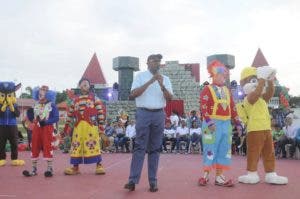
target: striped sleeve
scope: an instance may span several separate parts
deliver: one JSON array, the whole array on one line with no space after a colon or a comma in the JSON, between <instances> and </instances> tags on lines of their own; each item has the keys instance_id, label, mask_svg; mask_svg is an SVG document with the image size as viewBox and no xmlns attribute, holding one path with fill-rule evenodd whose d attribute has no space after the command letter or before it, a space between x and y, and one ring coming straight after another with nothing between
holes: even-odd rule
<instances>
[{"instance_id":1,"label":"striped sleeve","mask_svg":"<svg viewBox=\"0 0 300 199\"><path fill-rule=\"evenodd\" d=\"M95 107L98 113L98 118L97 118L99 126L99 130L101 131L102 134L104 132L105 116L105 109L104 105L100 99L99 98L95 98Z\"/></svg>"},{"instance_id":2,"label":"striped sleeve","mask_svg":"<svg viewBox=\"0 0 300 199\"><path fill-rule=\"evenodd\" d=\"M66 123L66 125L71 126L73 126L74 116L74 104L73 101L71 105L68 109Z\"/></svg>"}]
</instances>

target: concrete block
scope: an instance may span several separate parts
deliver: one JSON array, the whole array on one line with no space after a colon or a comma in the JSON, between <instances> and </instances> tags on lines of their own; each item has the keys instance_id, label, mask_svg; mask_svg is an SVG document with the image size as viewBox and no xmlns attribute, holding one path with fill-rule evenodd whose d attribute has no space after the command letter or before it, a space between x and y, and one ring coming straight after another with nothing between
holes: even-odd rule
<instances>
[{"instance_id":1,"label":"concrete block","mask_svg":"<svg viewBox=\"0 0 300 199\"><path fill-rule=\"evenodd\" d=\"M232 69L235 67L235 57L233 55L227 54L213 54L215 55L208 56L207 59L207 66L211 61L216 60L217 60L224 64L227 68Z\"/></svg>"}]
</instances>

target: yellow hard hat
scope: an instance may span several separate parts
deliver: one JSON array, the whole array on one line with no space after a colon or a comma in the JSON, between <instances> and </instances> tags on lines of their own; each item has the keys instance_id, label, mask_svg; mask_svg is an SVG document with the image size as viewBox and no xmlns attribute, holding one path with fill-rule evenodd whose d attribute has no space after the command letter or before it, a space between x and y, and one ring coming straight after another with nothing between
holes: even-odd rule
<instances>
[{"instance_id":1,"label":"yellow hard hat","mask_svg":"<svg viewBox=\"0 0 300 199\"><path fill-rule=\"evenodd\" d=\"M256 68L254 67L246 67L242 70L241 75L241 76L240 80L242 80L250 76L255 76L257 75L256 70Z\"/></svg>"}]
</instances>

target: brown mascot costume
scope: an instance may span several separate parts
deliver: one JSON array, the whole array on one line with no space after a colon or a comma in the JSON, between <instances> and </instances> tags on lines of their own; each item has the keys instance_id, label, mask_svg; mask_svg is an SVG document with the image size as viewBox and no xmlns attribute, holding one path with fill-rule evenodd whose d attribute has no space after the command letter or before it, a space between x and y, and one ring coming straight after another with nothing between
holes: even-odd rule
<instances>
[{"instance_id":1,"label":"brown mascot costume","mask_svg":"<svg viewBox=\"0 0 300 199\"><path fill-rule=\"evenodd\" d=\"M260 178L257 171L257 165L260 157L262 156L265 173L265 182L271 184L287 184L288 180L286 177L278 176L275 171L275 159L273 143L271 131L271 123L268 108L268 103L274 94L274 80L276 71L272 68L267 66L257 68L251 67L247 67L242 70L240 83L246 95L242 104L238 109L242 119L247 129L247 168L248 174L238 177L238 181L242 183L255 184L259 182Z\"/></svg>"}]
</instances>

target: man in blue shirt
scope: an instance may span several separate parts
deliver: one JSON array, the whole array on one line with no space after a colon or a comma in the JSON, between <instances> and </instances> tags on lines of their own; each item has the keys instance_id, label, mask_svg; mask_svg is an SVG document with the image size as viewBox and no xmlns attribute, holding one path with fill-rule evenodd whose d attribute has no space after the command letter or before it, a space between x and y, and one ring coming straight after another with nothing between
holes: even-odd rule
<instances>
[{"instance_id":1,"label":"man in blue shirt","mask_svg":"<svg viewBox=\"0 0 300 199\"><path fill-rule=\"evenodd\" d=\"M136 76L132 84L131 92L129 98L131 99L135 99L137 109L136 114L136 134L135 145L132 157L129 179L127 184L125 184L124 188L134 192L136 183L137 185L140 179L146 150L148 154L148 178L151 192L155 192L158 191L157 184L157 171L159 159L159 153L161 149L165 118L164 108L166 105L166 101L171 100L173 93L171 83L168 77L161 74L159 72L162 55L158 54L154 54L149 56L147 60L148 70L140 73Z\"/></svg>"}]
</instances>

